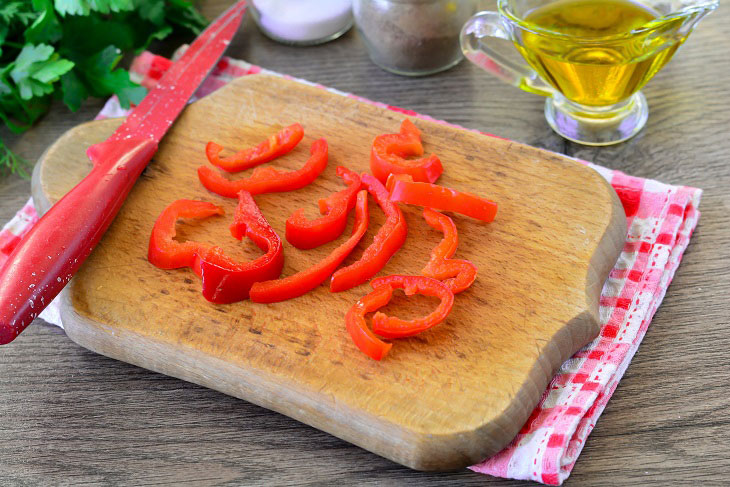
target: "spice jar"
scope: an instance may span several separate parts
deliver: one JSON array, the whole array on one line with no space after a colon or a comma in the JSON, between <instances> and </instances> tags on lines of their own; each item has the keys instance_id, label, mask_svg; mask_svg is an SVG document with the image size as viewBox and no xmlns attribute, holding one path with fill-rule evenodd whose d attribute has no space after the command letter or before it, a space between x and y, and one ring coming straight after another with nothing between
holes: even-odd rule
<instances>
[{"instance_id":1,"label":"spice jar","mask_svg":"<svg viewBox=\"0 0 730 487\"><path fill-rule=\"evenodd\" d=\"M353 12L356 25L363 38L372 61L383 69L401 75L416 76L432 74L448 69L457 64L463 58L459 43L460 30L465 23L477 10L477 0L353 0Z\"/></svg>"},{"instance_id":2,"label":"spice jar","mask_svg":"<svg viewBox=\"0 0 730 487\"><path fill-rule=\"evenodd\" d=\"M337 38L349 30L352 25L352 0L253 0L250 4L253 17L261 31L268 37L278 42L293 45L311 45L320 44Z\"/></svg>"}]
</instances>

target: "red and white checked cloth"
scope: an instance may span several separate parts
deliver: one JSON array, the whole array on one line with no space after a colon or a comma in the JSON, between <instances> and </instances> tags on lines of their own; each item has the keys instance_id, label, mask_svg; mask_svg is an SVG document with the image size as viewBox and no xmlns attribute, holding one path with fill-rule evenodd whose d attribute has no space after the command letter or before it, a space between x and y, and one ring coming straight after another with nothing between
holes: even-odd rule
<instances>
[{"instance_id":1,"label":"red and white checked cloth","mask_svg":"<svg viewBox=\"0 0 730 487\"><path fill-rule=\"evenodd\" d=\"M543 394L539 403L515 439L501 452L470 468L474 471L500 477L532 480L551 485L559 485L569 476L586 440L633 357L672 279L700 216L698 209L702 190L690 187L669 185L652 180L637 178L593 164L586 163L607 179L618 193L627 215L628 233L622 253L603 288L600 301L601 333L596 339L563 364ZM224 58L195 95L199 98L219 88L235 77L262 72L291 78L239 60ZM0 267L20 239L39 218L30 200L0 232ZM144 52L133 64L132 71L137 80L148 87L154 85L170 64L169 60ZM333 92L415 117L433 119L413 112L371 101L319 85L315 85ZM97 118L105 118L126 115L115 98L111 98ZM39 317L62 327L55 301Z\"/></svg>"}]
</instances>

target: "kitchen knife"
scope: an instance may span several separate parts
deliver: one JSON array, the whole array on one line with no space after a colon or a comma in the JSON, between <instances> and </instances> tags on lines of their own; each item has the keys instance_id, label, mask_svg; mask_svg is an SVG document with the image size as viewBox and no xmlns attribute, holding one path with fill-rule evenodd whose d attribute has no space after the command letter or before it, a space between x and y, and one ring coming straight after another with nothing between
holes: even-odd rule
<instances>
[{"instance_id":1,"label":"kitchen knife","mask_svg":"<svg viewBox=\"0 0 730 487\"><path fill-rule=\"evenodd\" d=\"M106 141L89 147L87 154L93 163L92 171L44 215L16 247L0 271L0 344L9 343L17 337L65 286L95 247L118 212L138 177L156 152L158 144L196 89L219 59L237 30L245 11L245 1L239 1L220 16L193 42L180 59L169 68L157 85L128 116L125 121Z\"/></svg>"}]
</instances>

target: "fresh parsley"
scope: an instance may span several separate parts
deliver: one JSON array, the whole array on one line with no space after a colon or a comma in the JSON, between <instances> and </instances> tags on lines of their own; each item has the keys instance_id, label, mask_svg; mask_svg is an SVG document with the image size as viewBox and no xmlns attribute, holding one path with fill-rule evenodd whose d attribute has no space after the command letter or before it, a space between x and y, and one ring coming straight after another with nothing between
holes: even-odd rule
<instances>
[{"instance_id":1,"label":"fresh parsley","mask_svg":"<svg viewBox=\"0 0 730 487\"><path fill-rule=\"evenodd\" d=\"M117 66L124 53L138 53L145 49L153 39L163 39L175 30L199 34L207 22L188 0L0 0L0 119L12 132L19 133L29 129L48 109L53 98L60 99L72 111L77 110L88 96L103 97L117 95L122 106L127 107L132 103L138 103L146 93L145 89L130 80L128 72ZM26 177L28 164L10 150L0 138L0 173L12 172Z\"/></svg>"}]
</instances>

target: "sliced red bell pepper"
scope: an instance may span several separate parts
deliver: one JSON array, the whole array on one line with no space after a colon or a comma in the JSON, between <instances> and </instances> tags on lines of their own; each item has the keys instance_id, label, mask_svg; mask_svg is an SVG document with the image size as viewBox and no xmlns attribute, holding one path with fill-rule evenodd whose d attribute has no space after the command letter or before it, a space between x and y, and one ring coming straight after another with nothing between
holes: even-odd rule
<instances>
[{"instance_id":1,"label":"sliced red bell pepper","mask_svg":"<svg viewBox=\"0 0 730 487\"><path fill-rule=\"evenodd\" d=\"M375 236L372 243L366 248L361 258L356 262L335 272L331 280L330 291L335 292L344 291L364 283L382 269L390 259L404 243L407 235L407 227L404 215L398 205L388 200L388 193L383 185L372 175L363 172L361 179L364 186L374 197L386 216L386 221Z\"/></svg>"},{"instance_id":2,"label":"sliced red bell pepper","mask_svg":"<svg viewBox=\"0 0 730 487\"><path fill-rule=\"evenodd\" d=\"M192 200L182 199L173 202L164 209L155 222L149 241L148 252L148 261L160 269L173 269L183 267L190 267L195 270L197 256L207 250L211 246L195 241L178 242L174 239L176 232L175 225L178 218L190 218L201 219L216 215L223 215L224 211L222 207L207 202Z\"/></svg>"},{"instance_id":3,"label":"sliced red bell pepper","mask_svg":"<svg viewBox=\"0 0 730 487\"><path fill-rule=\"evenodd\" d=\"M409 181L406 176L391 176L386 184L392 201L459 213L487 222L493 221L497 212L497 203L472 194L463 192L447 187L428 183Z\"/></svg>"},{"instance_id":4,"label":"sliced red bell pepper","mask_svg":"<svg viewBox=\"0 0 730 487\"><path fill-rule=\"evenodd\" d=\"M448 315L453 307L454 295L447 285L437 280L422 276L391 275L374 279L371 283L373 290L357 302L347 313L345 319L347 329L357 347L373 359L380 360L388 353L392 345L379 339L376 334L390 339L409 337L425 331L442 322ZM368 329L365 319L365 314L376 310L388 304L392 297L393 291L397 288L403 289L408 296L418 293L425 295L439 297L441 301L438 307L426 317L408 321L388 316L378 311L373 318L373 330Z\"/></svg>"},{"instance_id":5,"label":"sliced red bell pepper","mask_svg":"<svg viewBox=\"0 0 730 487\"><path fill-rule=\"evenodd\" d=\"M402 123L399 134L384 134L376 137L372 146L370 164L372 174L384 184L390 174L407 174L412 176L415 181L434 183L444 171L440 159L434 154L424 158L409 160L404 157L411 156L420 156L424 154L419 130L409 119L405 119Z\"/></svg>"},{"instance_id":6,"label":"sliced red bell pepper","mask_svg":"<svg viewBox=\"0 0 730 487\"><path fill-rule=\"evenodd\" d=\"M366 232L369 220L366 191L362 191L357 194L356 217L352 235L348 240L332 251L328 257L308 269L299 272L285 278L255 283L251 288L250 297L253 302L268 303L282 301L303 295L315 288L327 279L337 267L351 252Z\"/></svg>"},{"instance_id":7,"label":"sliced red bell pepper","mask_svg":"<svg viewBox=\"0 0 730 487\"><path fill-rule=\"evenodd\" d=\"M256 282L278 278L282 271L284 258L281 240L265 219L250 193L241 190L233 224L230 228L232 236L240 240L245 235L253 241L265 254L252 261L241 263L236 262L225 255L220 247L212 247L200 257L200 266L203 283L203 295L207 300L217 303L231 303L248 298L251 286Z\"/></svg>"},{"instance_id":8,"label":"sliced red bell pepper","mask_svg":"<svg viewBox=\"0 0 730 487\"><path fill-rule=\"evenodd\" d=\"M235 172L242 171L272 160L291 151L303 138L303 129L300 124L296 123L281 130L256 146L245 149L227 157L221 158L220 153L224 147L211 141L206 145L206 156L211 164L228 172Z\"/></svg>"},{"instance_id":9,"label":"sliced red bell pepper","mask_svg":"<svg viewBox=\"0 0 730 487\"><path fill-rule=\"evenodd\" d=\"M311 146L311 156L303 167L298 170L290 171L283 171L269 167L256 167L249 178L234 180L229 180L225 178L218 172L207 166L198 167L198 175L201 182L207 189L222 196L236 198L240 191L246 191L253 195L275 192L282 192L294 190L304 187L314 181L326 167L328 156L328 147L325 139L318 139Z\"/></svg>"},{"instance_id":10,"label":"sliced red bell pepper","mask_svg":"<svg viewBox=\"0 0 730 487\"><path fill-rule=\"evenodd\" d=\"M454 294L446 284L438 280L423 276L392 275L374 279L371 284L375 290L385 287L392 289L398 288L404 290L406 295L410 296L417 293L424 295L438 297L441 301L437 308L425 317L408 321L394 317L390 317L380 312L376 313L373 318L373 332L383 337L392 339L412 336L427 330L443 321L451 311L454 301Z\"/></svg>"},{"instance_id":11,"label":"sliced red bell pepper","mask_svg":"<svg viewBox=\"0 0 730 487\"><path fill-rule=\"evenodd\" d=\"M384 342L374 335L372 331L369 329L365 320L365 314L376 310L386 305L390 300L392 296L392 288L389 286L381 286L360 299L355 304L347 313L345 317L346 327L356 346L367 355L375 360L380 360L388 353L392 346L392 344Z\"/></svg>"},{"instance_id":12,"label":"sliced red bell pepper","mask_svg":"<svg viewBox=\"0 0 730 487\"><path fill-rule=\"evenodd\" d=\"M444 237L431 253L430 262L420 271L424 276L443 281L455 294L463 291L472 285L477 275L477 267L470 261L458 259L451 259L458 246L458 235L456 227L452 219L445 215L429 208L425 208L423 214L425 221L432 227L443 232Z\"/></svg>"},{"instance_id":13,"label":"sliced red bell pepper","mask_svg":"<svg viewBox=\"0 0 730 487\"><path fill-rule=\"evenodd\" d=\"M349 211L354 207L357 194L361 186L361 181L358 174L340 165L337 169L337 174L348 184L347 188L331 195L327 198L319 200L320 213L325 216L309 221L304 215L303 209L298 209L286 220L286 240L298 249L311 249L322 245L338 238L343 232L345 228Z\"/></svg>"}]
</instances>

